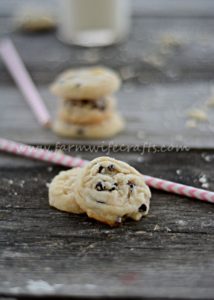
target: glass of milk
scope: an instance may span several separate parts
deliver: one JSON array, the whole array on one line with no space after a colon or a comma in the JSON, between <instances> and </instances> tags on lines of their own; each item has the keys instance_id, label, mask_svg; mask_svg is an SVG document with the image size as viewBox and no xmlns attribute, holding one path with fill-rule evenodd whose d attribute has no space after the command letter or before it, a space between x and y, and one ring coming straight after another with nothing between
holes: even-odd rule
<instances>
[{"instance_id":1,"label":"glass of milk","mask_svg":"<svg viewBox=\"0 0 214 300\"><path fill-rule=\"evenodd\" d=\"M66 43L79 45L89 47L105 46L122 41L128 35L130 26L131 15L130 0L59 0L60 17L59 22L59 31L58 33L59 39Z\"/></svg>"}]
</instances>

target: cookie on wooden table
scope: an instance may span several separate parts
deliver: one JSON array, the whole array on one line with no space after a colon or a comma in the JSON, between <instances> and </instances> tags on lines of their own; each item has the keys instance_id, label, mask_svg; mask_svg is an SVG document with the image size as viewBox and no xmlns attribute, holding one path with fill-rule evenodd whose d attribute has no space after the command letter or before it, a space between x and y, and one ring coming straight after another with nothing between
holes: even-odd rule
<instances>
[{"instance_id":1,"label":"cookie on wooden table","mask_svg":"<svg viewBox=\"0 0 214 300\"><path fill-rule=\"evenodd\" d=\"M38 32L47 31L51 30L56 27L56 21L53 15L47 11L34 8L28 8L20 10L15 17L15 26L24 31L31 32Z\"/></svg>"},{"instance_id":2,"label":"cookie on wooden table","mask_svg":"<svg viewBox=\"0 0 214 300\"><path fill-rule=\"evenodd\" d=\"M113 113L110 117L99 123L92 124L82 125L67 123L58 118L54 123L52 128L55 133L60 136L69 138L90 139L102 139L111 137L117 134L123 130L124 126L124 122L121 116L117 113Z\"/></svg>"},{"instance_id":3,"label":"cookie on wooden table","mask_svg":"<svg viewBox=\"0 0 214 300\"><path fill-rule=\"evenodd\" d=\"M96 100L111 94L115 92L119 89L120 85L120 79L114 71L107 68L101 67L87 67L83 68L75 69L68 70L62 73L51 86L51 90L53 94L62 98L68 99L79 100L87 99Z\"/></svg>"},{"instance_id":4,"label":"cookie on wooden table","mask_svg":"<svg viewBox=\"0 0 214 300\"><path fill-rule=\"evenodd\" d=\"M79 168L75 168L70 170L61 172L55 177L54 178L50 184L49 189L49 202L50 206L52 206L60 210L73 213L79 214L84 213L84 212L77 203L76 200L75 190L76 186L77 179L81 171L81 169Z\"/></svg>"},{"instance_id":5,"label":"cookie on wooden table","mask_svg":"<svg viewBox=\"0 0 214 300\"><path fill-rule=\"evenodd\" d=\"M104 97L102 98L101 98L96 101L87 100L87 99L77 101L75 100L63 100L61 101L58 114L60 119L68 123L83 124L91 124L101 122L107 118L112 114L113 110L115 107L115 99L112 97Z\"/></svg>"},{"instance_id":6,"label":"cookie on wooden table","mask_svg":"<svg viewBox=\"0 0 214 300\"><path fill-rule=\"evenodd\" d=\"M109 157L100 157L90 162L83 170L77 180L76 200L80 207L86 212L88 216L111 226L115 226L121 223L124 219L128 217L136 220L140 220L142 216L147 215L149 210L151 193L149 188L145 182L142 174L126 163Z\"/></svg>"}]
</instances>

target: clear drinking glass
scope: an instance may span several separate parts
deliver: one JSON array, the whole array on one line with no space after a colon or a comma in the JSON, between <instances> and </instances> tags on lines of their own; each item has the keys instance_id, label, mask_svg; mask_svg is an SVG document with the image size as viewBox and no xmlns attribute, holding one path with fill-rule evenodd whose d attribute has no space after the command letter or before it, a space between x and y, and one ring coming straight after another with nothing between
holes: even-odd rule
<instances>
[{"instance_id":1,"label":"clear drinking glass","mask_svg":"<svg viewBox=\"0 0 214 300\"><path fill-rule=\"evenodd\" d=\"M79 45L88 47L105 46L122 41L127 36L129 32L131 16L130 15L130 0L59 0L60 16L59 22L60 22L58 35L61 40L66 43Z\"/></svg>"}]
</instances>

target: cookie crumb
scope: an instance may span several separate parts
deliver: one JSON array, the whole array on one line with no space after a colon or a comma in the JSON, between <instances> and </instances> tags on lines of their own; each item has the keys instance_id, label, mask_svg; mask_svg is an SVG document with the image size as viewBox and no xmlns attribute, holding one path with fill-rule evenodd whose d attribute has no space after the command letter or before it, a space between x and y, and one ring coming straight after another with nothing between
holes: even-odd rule
<instances>
[{"instance_id":1,"label":"cookie crumb","mask_svg":"<svg viewBox=\"0 0 214 300\"><path fill-rule=\"evenodd\" d=\"M201 153L203 154L201 155L203 159L207 162L211 162L214 158L214 155L209 155L205 153Z\"/></svg>"},{"instance_id":2,"label":"cookie crumb","mask_svg":"<svg viewBox=\"0 0 214 300\"><path fill-rule=\"evenodd\" d=\"M48 172L52 172L53 171L53 167L51 166L50 166L47 168Z\"/></svg>"},{"instance_id":3,"label":"cookie crumb","mask_svg":"<svg viewBox=\"0 0 214 300\"><path fill-rule=\"evenodd\" d=\"M196 121L199 121L203 122L208 121L208 117L206 112L202 109L197 108L193 108L193 109L187 112L187 115L191 118Z\"/></svg>"},{"instance_id":4,"label":"cookie crumb","mask_svg":"<svg viewBox=\"0 0 214 300\"><path fill-rule=\"evenodd\" d=\"M137 231L136 230L135 235L139 235L146 234L146 231Z\"/></svg>"},{"instance_id":5,"label":"cookie crumb","mask_svg":"<svg viewBox=\"0 0 214 300\"><path fill-rule=\"evenodd\" d=\"M140 156L137 158L137 162L142 163L144 160L143 156Z\"/></svg>"},{"instance_id":6,"label":"cookie crumb","mask_svg":"<svg viewBox=\"0 0 214 300\"><path fill-rule=\"evenodd\" d=\"M8 183L11 185L13 185L14 181L10 179L9 181L8 179Z\"/></svg>"},{"instance_id":7,"label":"cookie crumb","mask_svg":"<svg viewBox=\"0 0 214 300\"><path fill-rule=\"evenodd\" d=\"M146 63L154 67L159 68L163 67L164 63L164 62L161 57L160 57L157 55L148 55L144 57L143 60Z\"/></svg>"},{"instance_id":8,"label":"cookie crumb","mask_svg":"<svg viewBox=\"0 0 214 300\"><path fill-rule=\"evenodd\" d=\"M20 183L20 187L23 188L25 183L25 181L23 179Z\"/></svg>"},{"instance_id":9,"label":"cookie crumb","mask_svg":"<svg viewBox=\"0 0 214 300\"><path fill-rule=\"evenodd\" d=\"M207 178L208 177L204 174L199 178L199 182L201 183L202 188L209 188L209 184Z\"/></svg>"},{"instance_id":10,"label":"cookie crumb","mask_svg":"<svg viewBox=\"0 0 214 300\"><path fill-rule=\"evenodd\" d=\"M207 178L205 174L203 175L199 178L199 182L202 183L206 183L207 182Z\"/></svg>"},{"instance_id":11,"label":"cookie crumb","mask_svg":"<svg viewBox=\"0 0 214 300\"><path fill-rule=\"evenodd\" d=\"M164 49L172 49L179 48L181 46L181 42L178 38L171 34L167 34L163 35L160 39L161 45L164 46Z\"/></svg>"},{"instance_id":12,"label":"cookie crumb","mask_svg":"<svg viewBox=\"0 0 214 300\"><path fill-rule=\"evenodd\" d=\"M206 105L210 107L214 107L214 96L212 96L207 100Z\"/></svg>"},{"instance_id":13,"label":"cookie crumb","mask_svg":"<svg viewBox=\"0 0 214 300\"><path fill-rule=\"evenodd\" d=\"M192 119L190 119L186 121L185 126L188 128L196 128L197 127L197 123L196 120Z\"/></svg>"},{"instance_id":14,"label":"cookie crumb","mask_svg":"<svg viewBox=\"0 0 214 300\"><path fill-rule=\"evenodd\" d=\"M206 188L205 189L209 188L209 183L203 183L202 186L202 188Z\"/></svg>"},{"instance_id":15,"label":"cookie crumb","mask_svg":"<svg viewBox=\"0 0 214 300\"><path fill-rule=\"evenodd\" d=\"M176 223L178 225L183 226L187 225L187 222L183 220L177 220Z\"/></svg>"},{"instance_id":16,"label":"cookie crumb","mask_svg":"<svg viewBox=\"0 0 214 300\"><path fill-rule=\"evenodd\" d=\"M157 224L156 224L153 230L155 231L159 231L160 230L160 226Z\"/></svg>"},{"instance_id":17,"label":"cookie crumb","mask_svg":"<svg viewBox=\"0 0 214 300\"><path fill-rule=\"evenodd\" d=\"M169 227L165 226L165 228L167 232L171 232L172 231Z\"/></svg>"},{"instance_id":18,"label":"cookie crumb","mask_svg":"<svg viewBox=\"0 0 214 300\"><path fill-rule=\"evenodd\" d=\"M179 169L177 169L176 172L177 175L181 175L182 171Z\"/></svg>"},{"instance_id":19,"label":"cookie crumb","mask_svg":"<svg viewBox=\"0 0 214 300\"><path fill-rule=\"evenodd\" d=\"M121 78L125 81L129 79L131 79L135 77L136 77L136 75L133 69L131 68L133 67L125 66L121 68L120 71Z\"/></svg>"},{"instance_id":20,"label":"cookie crumb","mask_svg":"<svg viewBox=\"0 0 214 300\"><path fill-rule=\"evenodd\" d=\"M52 293L53 293L57 291L58 289L62 287L62 284L54 284L52 285L47 282L43 280L28 280L26 287L27 291L34 294L40 293L38 294L47 293L45 294Z\"/></svg>"}]
</instances>

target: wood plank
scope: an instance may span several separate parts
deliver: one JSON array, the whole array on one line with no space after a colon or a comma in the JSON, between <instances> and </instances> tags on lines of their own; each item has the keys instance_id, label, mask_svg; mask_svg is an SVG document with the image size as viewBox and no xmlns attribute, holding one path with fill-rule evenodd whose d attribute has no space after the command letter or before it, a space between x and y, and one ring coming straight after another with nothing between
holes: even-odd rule
<instances>
[{"instance_id":1,"label":"wood plank","mask_svg":"<svg viewBox=\"0 0 214 300\"><path fill-rule=\"evenodd\" d=\"M12 0L1 0L0 7L0 16L14 16L18 10L23 8L24 7L37 7L35 6L43 7L47 9L49 9L54 12L58 11L57 10L56 5L57 7L57 0L43 0L38 6L38 1L32 0L18 0L20 1Z\"/></svg>"},{"instance_id":2,"label":"wood plank","mask_svg":"<svg viewBox=\"0 0 214 300\"><path fill-rule=\"evenodd\" d=\"M138 15L147 16L178 17L185 16L189 17L212 16L213 12L214 4L212 0L196 0L198 1L192 0L149 0L151 1L143 0L133 0L133 5L134 13Z\"/></svg>"},{"instance_id":3,"label":"wood plank","mask_svg":"<svg viewBox=\"0 0 214 300\"><path fill-rule=\"evenodd\" d=\"M133 9L133 13L138 15L147 16L190 16L188 17L195 16L209 16L213 15L213 11L214 5L212 0L187 0L183 1L179 0L150 0L149 2L146 0L133 0L129 2L131 2ZM20 6L33 5L38 5L38 1L34 0L19 0L18 2L15 0L1 0L0 7L0 15L10 15L14 13ZM42 3L43 6L51 7L52 10L57 11L57 0L43 0Z\"/></svg>"},{"instance_id":4,"label":"wood plank","mask_svg":"<svg viewBox=\"0 0 214 300\"><path fill-rule=\"evenodd\" d=\"M48 205L46 183L63 168L55 167L51 170L44 164L13 157L9 155L0 155L0 295L17 297L24 294L29 297L33 295L51 295L91 297L137 297L141 299L164 299L168 298L183 299L211 299L214 292L213 283L214 277L213 273L214 261L213 249L214 241L213 205L200 202L161 192L153 191L151 210L148 217L139 222L128 221L121 227L112 229L89 219L85 216L71 215L51 209ZM115 153L115 157L127 161L145 173L197 186L201 185L198 180L202 173L206 174L210 185L210 189L214 189L214 175L213 162L209 163L205 161L201 151L192 151L188 153L146 153L143 157L143 164L139 162L140 153ZM82 157L89 159L102 153L88 153L82 152ZM214 151L210 151L206 154L214 156ZM182 170L178 176L176 169Z\"/></svg>"},{"instance_id":5,"label":"wood plank","mask_svg":"<svg viewBox=\"0 0 214 300\"><path fill-rule=\"evenodd\" d=\"M185 125L187 118L186 114L188 110L197 107L201 107L210 96L211 89L214 82L194 82L180 84L176 83L170 84L155 84L136 88L125 84L122 90L118 95L119 101L119 109L126 120L126 130L114 138L103 141L71 140L59 138L49 130L41 128L37 123L33 115L19 91L14 87L1 86L0 117L0 136L10 139L27 143L40 144L55 144L58 142L68 144L85 144L130 145L141 146L143 152L143 147L152 147L152 145L164 145L179 146L184 145L183 151L188 151L188 147L195 147L214 148L214 142L213 138L214 122L213 108L208 109L209 122L199 123L197 128L187 128ZM57 106L55 97L50 94L47 86L40 86L39 89L50 111L53 117Z\"/></svg>"},{"instance_id":6,"label":"wood plank","mask_svg":"<svg viewBox=\"0 0 214 300\"><path fill-rule=\"evenodd\" d=\"M39 34L29 35L16 32L12 32L10 21L6 18L0 18L0 37L7 32L13 40L19 52L35 81L39 83L46 83L51 82L58 73L67 68L85 65L102 64L114 68L120 72L127 81L141 84L145 84L153 82L162 82L187 81L195 79L208 80L213 78L214 52L213 32L214 18L148 18L134 17L132 31L126 42L119 45L97 49L86 49L81 47L69 46L65 45L58 41L55 33ZM0 81L3 83L12 83L11 79L0 61ZM179 46L166 46L162 40L172 37Z\"/></svg>"}]
</instances>

